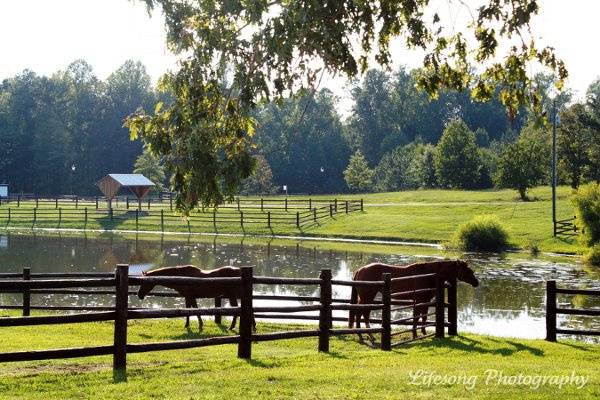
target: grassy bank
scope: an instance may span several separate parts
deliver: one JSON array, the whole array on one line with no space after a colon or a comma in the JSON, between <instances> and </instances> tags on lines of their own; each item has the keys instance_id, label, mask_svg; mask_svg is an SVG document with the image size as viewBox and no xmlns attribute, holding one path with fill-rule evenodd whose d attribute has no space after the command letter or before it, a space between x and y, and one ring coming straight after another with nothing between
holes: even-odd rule
<instances>
[{"instance_id":1,"label":"grassy bank","mask_svg":"<svg viewBox=\"0 0 600 400\"><path fill-rule=\"evenodd\" d=\"M253 358L250 362L237 359L235 345L130 355L128 359L128 382L113 383L110 356L2 365L0 372L0 398L62 399L67 398L155 398L184 399L197 398L220 399L240 398L375 399L415 398L420 399L455 398L521 399L564 398L591 399L600 396L600 378L597 367L600 346L573 342L555 343L533 340L506 339L467 335L448 339L423 341L388 353L362 346L352 337L333 338L330 354L318 354L316 338L257 343L253 347ZM112 343L112 323L91 323L87 324L39 327L3 328L0 332L0 351L51 348ZM129 342L145 342L180 339L200 336L184 330L181 319L175 320L139 321L129 324ZM532 390L528 385L504 385L494 381L486 381L488 370L500 371L505 375L569 375L574 371L590 380L579 390L573 385L558 386L546 384ZM411 375L417 372L478 378L471 389L460 383L453 384L419 385L411 384ZM221 332L215 324L207 323L207 334ZM259 331L276 329L275 325L259 325Z\"/></svg>"},{"instance_id":2,"label":"grassy bank","mask_svg":"<svg viewBox=\"0 0 600 400\"><path fill-rule=\"evenodd\" d=\"M552 238L551 193L550 188L542 187L530 191L533 201L523 202L518 200L516 192L511 190L472 191L426 190L358 195L344 195L343 198L365 198L365 212L358 212L320 219L318 223L308 224L299 229L292 223L278 223L274 220L270 229L263 222L247 223L242 227L232 211L228 211L232 216L231 222L218 224L216 230L212 223L191 222L189 226L182 218L170 220L164 230L179 231L230 233L321 236L369 239L383 239L442 243L450 240L457 226L478 214L496 214L510 231L511 245L523 249L535 244L542 251L573 253L581 252L582 248L576 239L562 238ZM87 229L111 229L136 230L135 219L131 214L128 219L110 223L106 215L90 213ZM573 215L573 207L570 202L571 188L561 187L558 191L558 218L562 219ZM60 228L82 228L81 216L69 215L65 209ZM160 230L159 220L155 217L145 217L141 215L138 229L150 231ZM9 226L32 227L31 217L13 216ZM50 219L45 220L40 217L35 226L57 228L56 222ZM23 210L34 206L30 202L21 205ZM331 199L335 195L311 197ZM0 227L7 222L0 217ZM306 196L291 196L290 198L306 198ZM295 214L295 210L290 210L290 215Z\"/></svg>"}]
</instances>

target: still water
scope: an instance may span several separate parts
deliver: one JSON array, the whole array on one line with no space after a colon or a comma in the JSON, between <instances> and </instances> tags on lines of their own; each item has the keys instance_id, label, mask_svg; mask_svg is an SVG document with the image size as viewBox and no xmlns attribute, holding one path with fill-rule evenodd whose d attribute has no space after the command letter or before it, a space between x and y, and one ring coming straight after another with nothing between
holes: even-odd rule
<instances>
[{"instance_id":1,"label":"still water","mask_svg":"<svg viewBox=\"0 0 600 400\"><path fill-rule=\"evenodd\" d=\"M403 264L434 259L445 256L416 248L394 247L368 247L368 253L362 244L345 245L340 251L340 245L308 242L282 241L252 241L248 239L181 237L146 240L109 235L92 238L81 236L45 236L10 233L0 233L0 272L18 272L29 266L33 272L86 271L113 271L116 263L129 263L131 274L166 265L193 264L204 269L210 269L225 265L253 266L256 275L295 277L317 277L321 268L331 268L335 279L351 279L352 271L370 262L379 261L394 264ZM600 269L584 267L576 258L560 258L554 257L532 258L525 254L483 256L470 254L461 256L468 259L480 281L478 289L460 283L458 294L459 331L504 336L542 339L545 335L544 306L545 280L555 279L559 287L572 287L600 289ZM109 296L81 296L33 295L31 304L46 305L112 305L114 300ZM318 295L318 289L310 286L296 287L281 285L257 287L256 292L268 294ZM585 308L600 307L600 299L584 296L559 296L559 305ZM562 316L561 325L567 327L581 327L600 330L599 318ZM158 307L162 305L179 305L179 299L147 298L143 303L132 298L132 306ZM20 297L10 294L0 294L0 304L20 304ZM349 288L334 287L334 297L349 298Z\"/></svg>"}]
</instances>

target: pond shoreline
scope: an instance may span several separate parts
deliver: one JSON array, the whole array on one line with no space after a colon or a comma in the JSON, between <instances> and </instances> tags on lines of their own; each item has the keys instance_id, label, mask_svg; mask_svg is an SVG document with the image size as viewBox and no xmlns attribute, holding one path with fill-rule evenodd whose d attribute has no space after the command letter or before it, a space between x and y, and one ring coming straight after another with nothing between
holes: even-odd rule
<instances>
[{"instance_id":1,"label":"pond shoreline","mask_svg":"<svg viewBox=\"0 0 600 400\"><path fill-rule=\"evenodd\" d=\"M29 233L33 232L62 233L84 234L89 233L103 233L146 235L147 233L149 237L158 236L216 237L235 238L246 238L294 240L301 241L326 242L353 244L397 246L434 249L442 251L452 251L452 249L448 249L439 243L400 240L378 239L365 239L343 236L334 236L290 235L274 234L270 235L264 234L238 233L193 232L137 230L107 229L51 228L45 228L37 227L33 228L17 227L0 227L0 231L7 231ZM540 252L539 255L551 257L569 257L580 259L581 255L572 253L550 252ZM516 248L512 248L504 251L505 253L524 254L530 253L526 249Z\"/></svg>"}]
</instances>

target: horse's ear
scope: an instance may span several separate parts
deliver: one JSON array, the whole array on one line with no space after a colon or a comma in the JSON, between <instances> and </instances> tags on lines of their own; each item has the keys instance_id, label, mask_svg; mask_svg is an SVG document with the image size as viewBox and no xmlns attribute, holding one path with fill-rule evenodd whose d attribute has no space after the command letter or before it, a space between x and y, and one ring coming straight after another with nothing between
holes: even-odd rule
<instances>
[{"instance_id":1,"label":"horse's ear","mask_svg":"<svg viewBox=\"0 0 600 400\"><path fill-rule=\"evenodd\" d=\"M142 275L145 276L146 276L147 272L148 271L142 271Z\"/></svg>"}]
</instances>

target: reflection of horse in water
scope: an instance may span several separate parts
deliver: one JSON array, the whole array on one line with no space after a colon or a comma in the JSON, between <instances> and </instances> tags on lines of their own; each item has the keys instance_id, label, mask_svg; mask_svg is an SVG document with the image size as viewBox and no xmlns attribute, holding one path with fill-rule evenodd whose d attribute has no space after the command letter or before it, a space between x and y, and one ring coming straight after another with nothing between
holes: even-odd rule
<instances>
[{"instance_id":1,"label":"reflection of horse in water","mask_svg":"<svg viewBox=\"0 0 600 400\"><path fill-rule=\"evenodd\" d=\"M172 289L178 292L185 300L187 308L198 307L196 299L201 298L214 298L223 297L228 299L231 306L237 307L237 299L241 297L241 284L206 282L208 283L182 284L170 283L161 285ZM241 273L240 269L236 267L227 266L212 270L203 270L191 265L166 267L144 272L143 276L174 276L200 278L233 277L240 277ZM142 299L154 288L155 284L142 282L138 292L138 297ZM230 329L234 329L237 321L237 315L234 315ZM203 326L201 315L198 314L199 328L201 331ZM187 316L185 327L189 327L189 316ZM255 326L254 317L253 324Z\"/></svg>"},{"instance_id":2,"label":"reflection of horse in water","mask_svg":"<svg viewBox=\"0 0 600 400\"><path fill-rule=\"evenodd\" d=\"M354 281L383 281L382 273L390 273L392 278L420 275L435 273L445 281L452 279L457 279L477 287L479 282L475 276L473 270L469 268L467 262L460 260L447 260L412 264L404 266L399 266L377 263L369 264L358 269L353 276ZM395 296L394 293L404 292L422 289L435 288L436 284L436 275L428 277L393 281L391 287L392 296L394 300L413 300L416 304L423 303L429 303L435 295L434 291L426 291L406 294ZM376 296L382 289L375 287L352 287L351 304L372 304ZM370 327L370 310L351 310L349 314L349 328L353 327L356 320L356 327L360 327L361 313L367 327ZM422 324L426 324L428 305L413 307L413 338L416 334L418 320L417 316L421 315ZM425 327L422 327L422 332L425 333Z\"/></svg>"}]
</instances>

